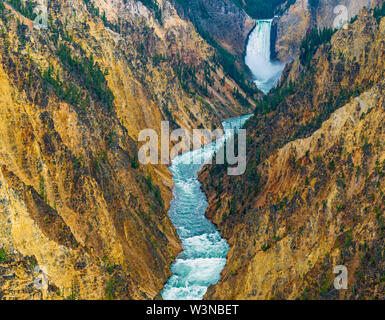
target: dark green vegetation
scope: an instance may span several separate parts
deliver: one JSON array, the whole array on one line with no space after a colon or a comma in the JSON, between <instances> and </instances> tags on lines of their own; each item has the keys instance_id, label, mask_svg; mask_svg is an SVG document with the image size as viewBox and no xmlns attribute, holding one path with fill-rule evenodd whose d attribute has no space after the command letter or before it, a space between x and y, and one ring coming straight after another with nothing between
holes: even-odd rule
<instances>
[{"instance_id":1,"label":"dark green vegetation","mask_svg":"<svg viewBox=\"0 0 385 320\"><path fill-rule=\"evenodd\" d=\"M51 165L60 167L69 187L73 191L68 201L76 213L83 214L86 199L84 191L84 179L92 179L105 200L111 215L111 223L120 227L127 219L146 220L146 230L142 230L137 236L151 238L143 250L154 254L157 266L151 270L163 274L161 270L173 260L165 262L154 253L157 247L166 248L168 240L158 228L165 213L159 188L155 183L150 186L144 181L145 174L138 161L136 144L127 133L127 129L121 124L114 111L114 97L107 84L106 78L109 71L96 61L103 61L99 48L87 48L87 41L93 36L89 33L90 25L86 21L93 19L102 27L100 19L106 24L105 14L100 15L89 5L90 14L83 10L84 20L80 21L70 14L65 18L61 1L49 1L48 29L39 32L29 29L25 24L17 20L13 10L6 9L3 3L0 3L0 62L16 92L20 92L28 105L34 105L34 114L22 115L27 119L36 119L41 125L38 130L41 134L41 156ZM85 154L75 154L62 140L55 123L52 119L53 113L67 107L63 101L72 105L68 108L77 115L77 123L81 128L80 139ZM110 280L106 284L106 296L110 298L128 297L133 293L127 292L127 288L135 288L134 280L129 278L127 269L123 270L118 266L110 274ZM36 203L51 213L56 213L56 202L52 201L48 204L47 187L51 180L54 185L58 176L41 177L36 191ZM118 175L119 170L133 174L129 183L135 186L134 191L128 190L126 181ZM45 50L40 56L48 57L46 61L34 60L30 47L37 50ZM9 253L2 250L0 245L0 265L5 261L9 264ZM68 299L78 299L80 294L75 282ZM142 195L152 205L138 203L137 198ZM87 233L85 242L89 245L93 236ZM51 225L44 221L44 228L51 229ZM138 26L133 32L139 33L143 26ZM135 50L126 50L136 58ZM147 56L145 62L151 64L151 56ZM86 140L92 135L92 145ZM62 239L55 235L55 241ZM81 44L78 38L85 39Z\"/></svg>"},{"instance_id":2,"label":"dark green vegetation","mask_svg":"<svg viewBox=\"0 0 385 320\"><path fill-rule=\"evenodd\" d=\"M72 53L72 49L65 43L61 43L56 53L62 63L65 70L75 77L78 81L81 87L71 82L61 80L60 70L55 71L52 65L43 73L43 79L49 84L53 86L56 94L65 101L75 106L79 106L85 109L90 105L90 97L89 93L110 111L112 110L114 97L107 84L104 71L103 73L98 64L94 62L93 56L87 57L84 52L80 57ZM86 91L82 90L83 87Z\"/></svg>"},{"instance_id":3,"label":"dark green vegetation","mask_svg":"<svg viewBox=\"0 0 385 320\"><path fill-rule=\"evenodd\" d=\"M162 23L162 12L160 7L157 1L155 0L138 0L140 1L146 6L151 9L154 13L156 18L161 25Z\"/></svg>"},{"instance_id":4,"label":"dark green vegetation","mask_svg":"<svg viewBox=\"0 0 385 320\"><path fill-rule=\"evenodd\" d=\"M244 253L244 259L238 259L244 247L252 247L253 237L268 234L264 241L256 246L255 251L283 250L274 244L279 239L274 232L286 223L288 239L299 238L290 245L293 252L299 248L299 244L313 233L323 234L313 223L309 223L313 215L318 217L330 210L335 217L342 217L338 224L337 237L332 252L338 247L339 254L330 258L328 254L316 262L303 260L309 265L309 273L304 276L303 292L297 296L303 299L382 299L385 279L383 259L384 223L384 172L382 126L374 114L379 116L383 108L383 59L384 45L381 27L377 24L384 15L384 6L371 11L372 16L362 11L346 30L311 30L304 40L294 63L288 65L280 85L258 102L254 117L247 122L247 172L241 177L228 177L225 172L226 166L221 167L217 165L202 174L205 183L203 187L210 195L217 194L212 203L219 211L210 210L208 215L215 220L224 234L234 244L232 257L228 263L229 271L254 256L254 251ZM292 145L286 145L290 141L311 136L328 119L337 121L349 112L360 118L360 124L346 122L341 130L333 129L333 125L323 127L322 131L311 139L311 148L297 152L298 146L308 148L308 141L297 141ZM345 264L354 276L349 282L349 289L341 295L333 287L332 265ZM368 234L370 241L364 243L363 227L368 221L373 228ZM233 284L251 277L231 279L228 270L224 277L226 284ZM370 103L368 97L375 97L376 105L361 114L364 106ZM291 286L291 282L274 297L281 299L287 298L285 289ZM345 112L338 113L335 118L330 114L350 102ZM334 199L327 196L335 186L338 195ZM352 186L358 182L363 184L352 194ZM336 130L333 138L334 132L329 135L328 130ZM358 98L364 91L369 94ZM210 298L220 296L214 292ZM262 221L270 221L261 227ZM278 153L276 149L286 146ZM377 223L372 221L373 217L377 218ZM374 160L377 165L373 171ZM321 224L330 225L322 220ZM355 147L350 148L352 141Z\"/></svg>"},{"instance_id":5,"label":"dark green vegetation","mask_svg":"<svg viewBox=\"0 0 385 320\"><path fill-rule=\"evenodd\" d=\"M32 20L36 18L36 14L33 12L35 7L36 7L36 2L35 2L28 0L24 2L20 0L7 0L6 2L10 4L13 8L19 12L24 16Z\"/></svg>"},{"instance_id":6,"label":"dark green vegetation","mask_svg":"<svg viewBox=\"0 0 385 320\"><path fill-rule=\"evenodd\" d=\"M246 94L247 96L251 97L258 92L258 89L249 81L250 77L247 71L237 65L237 58L232 54L226 50L215 40L208 33L203 30L198 28L198 31L203 38L212 46L216 49L216 53L214 57L214 63L218 66L222 66L227 76L233 79Z\"/></svg>"},{"instance_id":7,"label":"dark green vegetation","mask_svg":"<svg viewBox=\"0 0 385 320\"><path fill-rule=\"evenodd\" d=\"M6 27L0 29L0 40L4 66L15 79L17 86L25 92L31 102L42 107L46 107L50 99L55 97L72 105L75 109L84 123L90 124L90 115L101 112L100 116L111 117L114 112L113 106L114 102L114 97L106 81L107 70L102 70L100 66L94 59L93 55L86 53L67 30L67 26L58 21L53 22L52 15L48 16L48 28L45 35L53 54L57 57L58 64L50 61L46 69L41 70L28 54L19 54L20 50L25 49L25 45L29 38L25 37L28 30L27 26L15 19L14 15L0 3L0 17ZM95 171L100 173L104 171L109 161L108 156L119 150L119 142L122 137L116 135L107 125L103 132L106 143L106 150L102 151L98 155L94 155L94 163ZM3 29L11 29L15 27L19 42L16 53L12 52L9 46L8 33ZM53 127L49 126L46 137L46 147L54 152L55 140L59 138ZM84 159L73 157L75 172L81 172L86 164ZM139 164L135 157L129 156L133 169L139 169ZM44 180L40 185L40 195L44 200L45 196ZM53 6L52 11L58 9ZM106 120L100 120L102 124Z\"/></svg>"},{"instance_id":8,"label":"dark green vegetation","mask_svg":"<svg viewBox=\"0 0 385 320\"><path fill-rule=\"evenodd\" d=\"M47 70L42 73L42 77L46 84L51 85L59 98L77 107L81 107L84 111L91 105L91 98L103 105L108 111L112 110L114 98L112 93L107 84L105 76L108 71L102 71L92 55L87 56L81 46L74 42L73 38L67 30L67 26L59 24L53 22L51 16L49 16L48 25L48 30L50 38L56 49L56 55L61 61L63 70L57 70L50 64ZM99 16L99 10L94 7L90 0L84 0L90 13ZM76 79L76 81L67 81L69 77Z\"/></svg>"},{"instance_id":9,"label":"dark green vegetation","mask_svg":"<svg viewBox=\"0 0 385 320\"><path fill-rule=\"evenodd\" d=\"M255 19L268 19L273 17L274 15L279 13L285 10L280 10L280 6L284 4L287 0L268 0L270 1L262 0L232 0L237 6L245 10L248 14L250 16ZM296 1L288 0L285 9Z\"/></svg>"},{"instance_id":10,"label":"dark green vegetation","mask_svg":"<svg viewBox=\"0 0 385 320\"><path fill-rule=\"evenodd\" d=\"M3 262L5 262L7 259L7 253L4 249L0 249L0 263Z\"/></svg>"},{"instance_id":11,"label":"dark green vegetation","mask_svg":"<svg viewBox=\"0 0 385 320\"><path fill-rule=\"evenodd\" d=\"M251 97L260 91L253 84L250 80L250 76L246 69L237 66L237 60L235 56L226 50L217 42L213 39L205 32L201 31L201 35L205 38L205 40L213 46L216 50L215 61L217 65L221 65L227 75L237 82L239 86L246 94L246 95Z\"/></svg>"},{"instance_id":12,"label":"dark green vegetation","mask_svg":"<svg viewBox=\"0 0 385 320\"><path fill-rule=\"evenodd\" d=\"M92 55L88 57L83 54L80 58L72 54L72 50L65 44L61 43L57 51L57 55L67 70L78 77L83 86L95 95L95 97L111 111L114 98L111 91L108 87L105 77L105 72L102 72L98 64L94 62L94 59ZM59 82L58 88L62 87Z\"/></svg>"},{"instance_id":13,"label":"dark green vegetation","mask_svg":"<svg viewBox=\"0 0 385 320\"><path fill-rule=\"evenodd\" d=\"M155 54L147 48L146 44L142 42L138 48L138 54L143 57L152 56L153 63L156 65L166 62L172 66L176 74L183 89L188 93L195 95L208 96L208 86L213 85L212 72L216 73L216 69L211 67L206 63L196 66L184 63L182 58L178 56L171 56L171 57ZM243 62L238 60L235 56L226 50L206 32L197 25L196 26L197 30L202 37L212 46L217 50L213 59L214 64L218 67L222 66L227 76L235 80L241 89L245 92L247 97L253 97L258 91L254 84L250 81L251 77ZM101 14L99 8L97 8L91 0L83 0L92 16L102 19L106 27L119 33L129 32L129 30L125 30L120 21L115 24L108 21L104 12ZM161 9L156 0L139 0L152 11L160 24L162 24L161 15ZM248 100L239 93L235 97L244 106L249 105ZM184 0L177 0L175 1L188 13L188 1ZM72 88L68 89L75 94L70 94L72 100L78 100L76 92ZM203 80L199 81L197 78L197 73L203 73ZM166 114L169 111L165 110Z\"/></svg>"},{"instance_id":14,"label":"dark green vegetation","mask_svg":"<svg viewBox=\"0 0 385 320\"><path fill-rule=\"evenodd\" d=\"M253 95L258 93L259 91L255 86L251 80L251 76L250 72L246 66L245 66L244 62L228 51L222 47L220 43L213 38L209 32L204 29L190 11L189 0L175 0L178 5L182 8L184 12L194 24L199 34L215 49L215 53L213 61L217 66L222 66L226 75L236 81L238 85L245 93L249 97L253 97ZM202 8L201 10L200 15L206 16L206 14Z\"/></svg>"},{"instance_id":15,"label":"dark green vegetation","mask_svg":"<svg viewBox=\"0 0 385 320\"><path fill-rule=\"evenodd\" d=\"M56 56L60 59L62 70L55 70L52 64L49 65L48 69L42 72L41 76L46 86L52 86L57 96L61 99L77 107L81 107L85 111L90 105L92 99L104 106L106 110L111 111L113 107L114 96L109 88L105 76L108 71L103 71L95 60L92 55L88 56L74 40L67 30L65 26L53 22L49 15L48 28L49 37L56 48ZM33 11L35 4L29 0L24 4L17 0L13 0L9 3L23 15L28 18L34 18ZM17 33L20 44L19 50L25 48L26 41L26 34L28 27L19 21L17 21ZM6 11L2 3L0 6L0 13L1 17L5 23L11 22L9 14L5 14ZM84 0L91 11L96 10L90 0ZM28 79L30 84L33 78L32 73ZM2 33L2 37L6 40L6 35ZM67 81L70 77L76 81ZM27 64L31 63L30 60Z\"/></svg>"},{"instance_id":16,"label":"dark green vegetation","mask_svg":"<svg viewBox=\"0 0 385 320\"><path fill-rule=\"evenodd\" d=\"M320 0L309 0L309 5L312 12L313 14L315 10L318 7L319 3Z\"/></svg>"},{"instance_id":17,"label":"dark green vegetation","mask_svg":"<svg viewBox=\"0 0 385 320\"><path fill-rule=\"evenodd\" d=\"M385 16L385 3L381 6L383 7L374 8L373 11L373 15L377 20L377 22L379 22L381 18Z\"/></svg>"},{"instance_id":18,"label":"dark green vegetation","mask_svg":"<svg viewBox=\"0 0 385 320\"><path fill-rule=\"evenodd\" d=\"M313 56L321 44L328 43L336 30L331 29L327 28L320 30L313 28L308 32L306 36L303 40L301 44L300 51L300 57L301 63L307 67L310 67L310 63Z\"/></svg>"},{"instance_id":19,"label":"dark green vegetation","mask_svg":"<svg viewBox=\"0 0 385 320\"><path fill-rule=\"evenodd\" d=\"M90 0L83 0L83 1L86 5L88 11L92 16L96 17L101 18L105 26L116 32L120 33L121 32L121 28L120 21L117 22L119 23L114 24L107 20L106 15L106 14L104 11L101 15L99 8L95 6L93 2Z\"/></svg>"}]
</instances>

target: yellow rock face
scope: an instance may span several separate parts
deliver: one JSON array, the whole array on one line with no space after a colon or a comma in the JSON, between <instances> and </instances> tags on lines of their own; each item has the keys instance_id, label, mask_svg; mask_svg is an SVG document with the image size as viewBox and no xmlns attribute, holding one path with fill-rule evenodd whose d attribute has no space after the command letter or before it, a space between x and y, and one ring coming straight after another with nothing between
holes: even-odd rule
<instances>
[{"instance_id":1,"label":"yellow rock face","mask_svg":"<svg viewBox=\"0 0 385 320\"><path fill-rule=\"evenodd\" d=\"M330 275L335 265L346 264L351 275L349 283L353 287L355 273L360 268L354 263L360 254L348 246L346 240L341 242L349 233L353 240L361 244L375 242L379 238L374 207L383 205L381 194L377 192L373 204L367 199L364 190L367 188L365 178L360 176L351 180L346 180L346 207L341 210L339 206L341 202L341 190L336 181L339 175L329 177L325 187L319 193L317 183L306 186L305 178L300 172L309 156L326 155L338 144L339 138L345 141L342 162L346 161L349 155L354 158L354 167L359 167L365 157L362 152L359 136L365 135L369 144L375 145L380 133L384 134L382 127L384 106L383 90L376 88L364 94L336 112L310 138L293 141L279 150L264 163L267 182L253 205L255 211L248 213L246 217L256 225L250 228L255 232L251 232L244 224L234 225L233 236L230 240L231 247L228 258L229 262L223 272L223 280L209 291L208 298L221 299L262 299L277 298L298 299L307 287L311 288L311 293L307 298L319 296L322 283L317 284L325 272ZM385 163L385 151L383 142L366 164L369 179L377 180L375 171L376 163ZM288 198L288 205L283 205L274 219L268 206ZM317 163L305 166L312 177L318 173ZM298 170L289 169L293 151L299 164ZM351 257L341 263L341 251L350 250ZM373 191L383 190L385 180L381 179ZM292 210L292 197L298 197L298 207ZM330 269L322 270L324 262ZM347 292L341 292L341 298ZM320 177L313 179L325 179Z\"/></svg>"},{"instance_id":2,"label":"yellow rock face","mask_svg":"<svg viewBox=\"0 0 385 320\"><path fill-rule=\"evenodd\" d=\"M211 71L212 82L207 86L208 94L202 98L183 89L176 71L178 63L195 69L198 83L204 82L204 66L215 68L212 60L213 50L195 31L191 23L182 20L168 2L164 2L165 10L164 25L160 25L149 11L138 2L128 2L127 7L120 7L117 1L96 1L111 23L121 22L123 31L117 33L103 23L102 19L91 14L80 0L71 2L57 0L49 9L49 30L35 30L32 22L8 5L0 21L1 36L0 47L0 265L6 274L0 279L0 299L38 299L42 297L50 299L150 299L157 296L170 274L170 265L180 249L180 242L167 214L171 193L172 183L170 174L165 166L136 166L135 159L138 150L137 137L141 129L152 128L159 132L161 120L172 120L176 126L187 128L216 127L223 118L247 112L234 98L232 93L235 83L230 79L224 78L225 86L220 85L224 72L218 67L215 73ZM59 57L60 43L65 45L74 61L93 61L92 69L100 69L102 73L87 79L87 65L84 70L72 69L66 55ZM34 283L39 269L43 269L48 281L47 290L39 290ZM113 104L108 108L96 88L99 84L104 91L110 90L114 97ZM65 95L60 92L60 88L73 88Z\"/></svg>"},{"instance_id":3,"label":"yellow rock face","mask_svg":"<svg viewBox=\"0 0 385 320\"><path fill-rule=\"evenodd\" d=\"M382 2L379 0L359 0L353 1L345 0L341 1L335 0L318 0L316 7L312 7L310 0L296 0L291 6L282 16L277 18L275 22L277 26L277 40L275 46L278 59L285 62L293 60L300 47L302 40L310 28L316 28L321 30L324 28L335 28L335 21L346 18L348 22L354 17L364 8L369 9L377 6Z\"/></svg>"}]
</instances>

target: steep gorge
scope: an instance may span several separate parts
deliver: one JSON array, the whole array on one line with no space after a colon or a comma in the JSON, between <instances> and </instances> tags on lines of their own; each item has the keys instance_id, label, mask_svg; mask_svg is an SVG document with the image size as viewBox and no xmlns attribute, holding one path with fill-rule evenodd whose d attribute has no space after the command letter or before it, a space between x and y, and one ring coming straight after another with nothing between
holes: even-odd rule
<instances>
[{"instance_id":1,"label":"steep gorge","mask_svg":"<svg viewBox=\"0 0 385 320\"><path fill-rule=\"evenodd\" d=\"M282 7L268 10L284 14L274 20L277 40L273 56L288 63L278 86L264 97L251 83L250 75L243 62L246 41L256 22L246 14L251 10L248 1L210 1L193 0L186 6L187 1L85 0L48 0L48 27L36 29L30 1L8 0L0 4L0 299L157 299L171 273L169 267L181 250L181 243L168 215L173 185L170 172L165 165L141 165L137 158L139 132L148 127L159 133L161 120L170 120L170 128L217 128L223 119L249 113L256 103L255 115L247 122L248 138L247 169L244 176L227 177L223 165L206 166L199 176L210 205L205 213L231 245L221 281L209 289L205 297L216 299L287 299L384 298L385 267L383 263L385 162L384 137L384 84L385 20L361 8L381 4L380 0L345 1L350 19L359 13L344 30L319 32L311 29L333 26L335 1L274 1ZM342 264L349 270L349 290L333 291L333 267ZM48 290L39 290L36 286L37 266L47 274Z\"/></svg>"}]
</instances>

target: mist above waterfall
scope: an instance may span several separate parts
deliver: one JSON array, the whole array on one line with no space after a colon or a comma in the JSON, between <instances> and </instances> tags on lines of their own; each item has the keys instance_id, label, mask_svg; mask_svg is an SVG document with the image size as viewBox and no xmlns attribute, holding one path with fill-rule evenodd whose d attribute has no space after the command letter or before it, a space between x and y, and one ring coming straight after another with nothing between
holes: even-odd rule
<instances>
[{"instance_id":1,"label":"mist above waterfall","mask_svg":"<svg viewBox=\"0 0 385 320\"><path fill-rule=\"evenodd\" d=\"M271 54L270 48L271 44L271 29L272 19L268 20L258 20L255 28L249 36L246 53L245 62L252 72L255 78L255 83L259 89L266 93L273 87L276 85L282 73L285 64L278 62L271 62L270 56Z\"/></svg>"}]
</instances>

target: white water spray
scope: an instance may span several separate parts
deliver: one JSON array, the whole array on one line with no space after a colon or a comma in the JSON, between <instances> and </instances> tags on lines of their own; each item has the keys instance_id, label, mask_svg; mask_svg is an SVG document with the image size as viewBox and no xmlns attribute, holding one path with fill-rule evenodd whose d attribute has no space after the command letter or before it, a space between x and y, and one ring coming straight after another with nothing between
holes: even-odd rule
<instances>
[{"instance_id":1,"label":"white water spray","mask_svg":"<svg viewBox=\"0 0 385 320\"><path fill-rule=\"evenodd\" d=\"M255 28L250 35L247 46L245 61L255 77L255 83L259 89L266 93L278 83L285 64L278 62L271 62L270 58L271 54L270 48L271 44L271 34L272 18L267 20L258 20Z\"/></svg>"}]
</instances>

